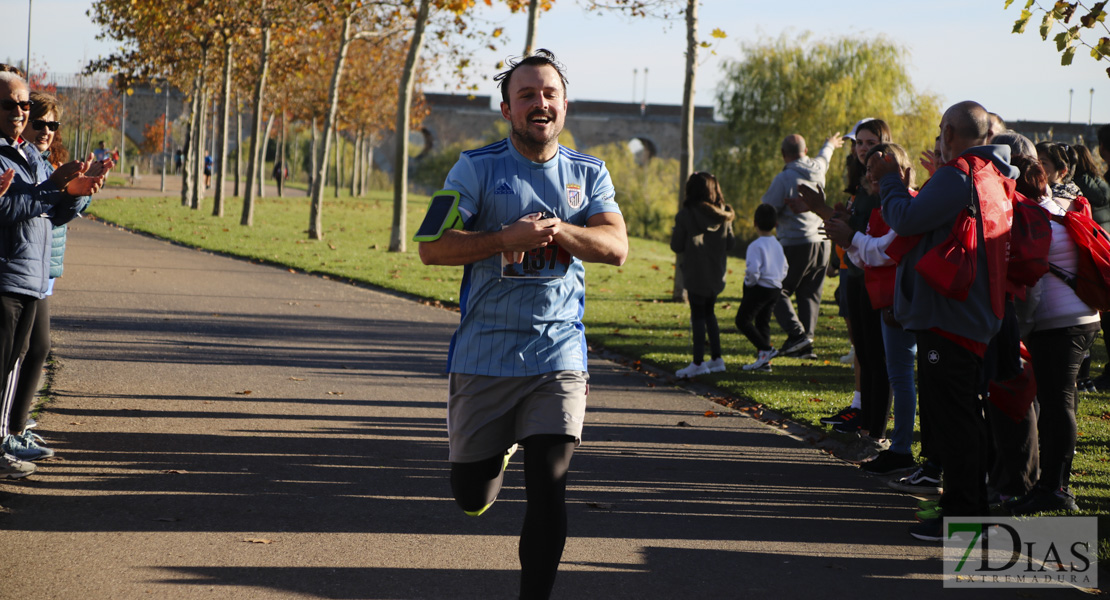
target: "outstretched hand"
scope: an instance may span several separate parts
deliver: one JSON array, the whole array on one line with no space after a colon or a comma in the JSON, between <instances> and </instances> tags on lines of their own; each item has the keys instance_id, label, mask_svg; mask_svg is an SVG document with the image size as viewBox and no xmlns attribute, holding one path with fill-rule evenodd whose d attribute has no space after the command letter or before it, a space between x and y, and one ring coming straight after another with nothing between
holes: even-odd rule
<instances>
[{"instance_id":1,"label":"outstretched hand","mask_svg":"<svg viewBox=\"0 0 1110 600\"><path fill-rule=\"evenodd\" d=\"M90 153L90 166L84 175L91 177L98 177L102 175L106 176L115 165L114 161L110 157L99 161L94 160Z\"/></svg>"},{"instance_id":2,"label":"outstretched hand","mask_svg":"<svg viewBox=\"0 0 1110 600\"><path fill-rule=\"evenodd\" d=\"M844 139L841 134L841 132L836 132L834 135L826 139L826 143L831 144L834 149L840 149L844 144Z\"/></svg>"}]
</instances>

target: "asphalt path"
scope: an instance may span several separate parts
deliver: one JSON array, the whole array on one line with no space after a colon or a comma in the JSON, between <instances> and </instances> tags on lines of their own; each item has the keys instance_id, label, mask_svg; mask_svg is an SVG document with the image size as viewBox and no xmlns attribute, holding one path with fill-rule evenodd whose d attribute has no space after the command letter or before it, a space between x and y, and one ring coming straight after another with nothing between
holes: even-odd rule
<instances>
[{"instance_id":1,"label":"asphalt path","mask_svg":"<svg viewBox=\"0 0 1110 600\"><path fill-rule=\"evenodd\" d=\"M481 518L468 518L452 503L448 482L444 359L457 314L384 292L190 249L84 219L71 226L65 269L53 300L53 400L40 416L40 430L59 455L26 480L0 480L0 545L8 558L0 567L0 598L162 598L507 599L516 597L518 568L516 548L524 507L520 456L513 458L499 502ZM1056 597L1079 592L1055 590L966 592L941 588L941 547L908 537L915 501L790 432L713 403L697 390L591 355L591 390L583 444L575 454L568 489L570 530L554 598L808 598L839 594L906 599L944 597Z\"/></svg>"}]
</instances>

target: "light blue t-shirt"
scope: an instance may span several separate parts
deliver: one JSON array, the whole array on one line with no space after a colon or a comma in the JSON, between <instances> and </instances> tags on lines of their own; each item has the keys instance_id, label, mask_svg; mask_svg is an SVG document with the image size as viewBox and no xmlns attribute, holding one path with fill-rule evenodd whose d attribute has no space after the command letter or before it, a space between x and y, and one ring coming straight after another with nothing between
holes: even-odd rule
<instances>
[{"instance_id":1,"label":"light blue t-shirt","mask_svg":"<svg viewBox=\"0 0 1110 600\"><path fill-rule=\"evenodd\" d=\"M465 266L460 295L461 316L459 327L452 339L448 359L448 372L493 376L530 376L558 370L586 370L586 343L582 321L585 300L584 269L582 261L551 245L525 255L524 263L503 265L500 254ZM560 146L557 155L547 163L537 164L522 156L507 139L479 149L463 152L446 179L445 188L460 192L459 208L468 231L495 231L533 213L549 211L563 221L583 227L591 216L605 212L620 213L609 174L602 160Z\"/></svg>"}]
</instances>

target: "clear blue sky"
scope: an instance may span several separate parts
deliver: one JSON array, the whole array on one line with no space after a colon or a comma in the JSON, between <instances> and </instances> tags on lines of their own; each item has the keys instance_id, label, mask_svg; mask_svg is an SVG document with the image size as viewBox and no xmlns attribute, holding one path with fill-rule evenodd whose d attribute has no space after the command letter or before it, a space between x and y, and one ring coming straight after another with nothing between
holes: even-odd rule
<instances>
[{"instance_id":1,"label":"clear blue sky","mask_svg":"<svg viewBox=\"0 0 1110 600\"><path fill-rule=\"evenodd\" d=\"M790 2L752 2L733 0L705 0L700 9L700 33L705 39L713 28L722 28L729 36L717 44L715 57L703 51L695 98L699 105L712 105L721 74L721 59L741 56L740 46L763 38L811 32L815 38L884 35L909 50L910 70L917 89L938 93L946 104L972 98L1009 120L1068 120L1070 90L1075 90L1071 105L1072 121L1085 123L1092 108L1094 123L1110 123L1110 62L1096 62L1080 49L1071 67L1061 67L1053 42L1040 40L1035 22L1023 36L1009 33L1021 7L1003 10L1004 0L832 0L794 0ZM539 17L538 45L553 50L568 67L571 99L621 101L646 99L650 103L680 103L683 82L685 31L680 20L667 27L662 21L586 13L574 0L556 0L554 10ZM76 72L84 61L109 52L113 45L95 40L96 30L85 15L91 0L4 0L10 33L0 38L0 60L21 60L26 53L28 4L32 5L32 63L57 72ZM522 51L525 23L523 15L484 9L479 12L504 27L509 40L503 51L476 50L473 58L482 73L494 74L497 61ZM491 81L478 81L480 94L497 94ZM427 91L442 90L441 82ZM645 92L644 70L648 72Z\"/></svg>"}]
</instances>

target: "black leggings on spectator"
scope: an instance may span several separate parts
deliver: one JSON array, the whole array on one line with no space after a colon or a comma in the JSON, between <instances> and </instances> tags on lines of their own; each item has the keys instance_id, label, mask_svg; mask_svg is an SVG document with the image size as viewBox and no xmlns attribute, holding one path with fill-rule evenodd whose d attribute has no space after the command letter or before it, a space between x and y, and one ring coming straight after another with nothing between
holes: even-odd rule
<instances>
[{"instance_id":1,"label":"black leggings on spectator","mask_svg":"<svg viewBox=\"0 0 1110 600\"><path fill-rule=\"evenodd\" d=\"M862 417L861 426L874 438L883 438L888 421L892 399L889 383L883 337L881 311L873 309L865 286L864 277L841 272L841 285L844 289L847 309L849 316L848 321L859 367L860 379L860 396Z\"/></svg>"},{"instance_id":2,"label":"black leggings on spectator","mask_svg":"<svg viewBox=\"0 0 1110 600\"><path fill-rule=\"evenodd\" d=\"M1078 401L1076 382L1079 366L1084 354L1091 346L1099 327L1098 322L1090 324L1033 332L1027 338L1037 385L1039 412L1037 423L1040 452L1040 475L1038 488L1054 491L1069 486L1071 466L1076 446L1077 433L1076 410Z\"/></svg>"},{"instance_id":3,"label":"black leggings on spectator","mask_svg":"<svg viewBox=\"0 0 1110 600\"><path fill-rule=\"evenodd\" d=\"M24 430L37 393L40 388L42 370L50 350L50 316L49 303L50 295L36 302L36 309L27 351L21 363L10 416L11 420L10 427L13 432L20 432Z\"/></svg>"},{"instance_id":4,"label":"black leggings on spectator","mask_svg":"<svg viewBox=\"0 0 1110 600\"><path fill-rule=\"evenodd\" d=\"M552 590L567 536L567 524L565 498L566 478L575 445L575 438L564 435L534 435L520 441L524 454L524 469L527 505L519 546L521 569L520 599L548 599ZM457 503L464 511L477 511L493 502L501 489L504 473L502 469L503 453L482 461L451 464L451 487Z\"/></svg>"},{"instance_id":5,"label":"black leggings on spectator","mask_svg":"<svg viewBox=\"0 0 1110 600\"><path fill-rule=\"evenodd\" d=\"M688 293L688 298L691 315L691 321L693 344L693 363L700 364L704 361L706 337L708 336L711 357L715 359L721 357L721 348L718 323L715 314L714 307L716 300L716 296L702 296Z\"/></svg>"}]
</instances>

